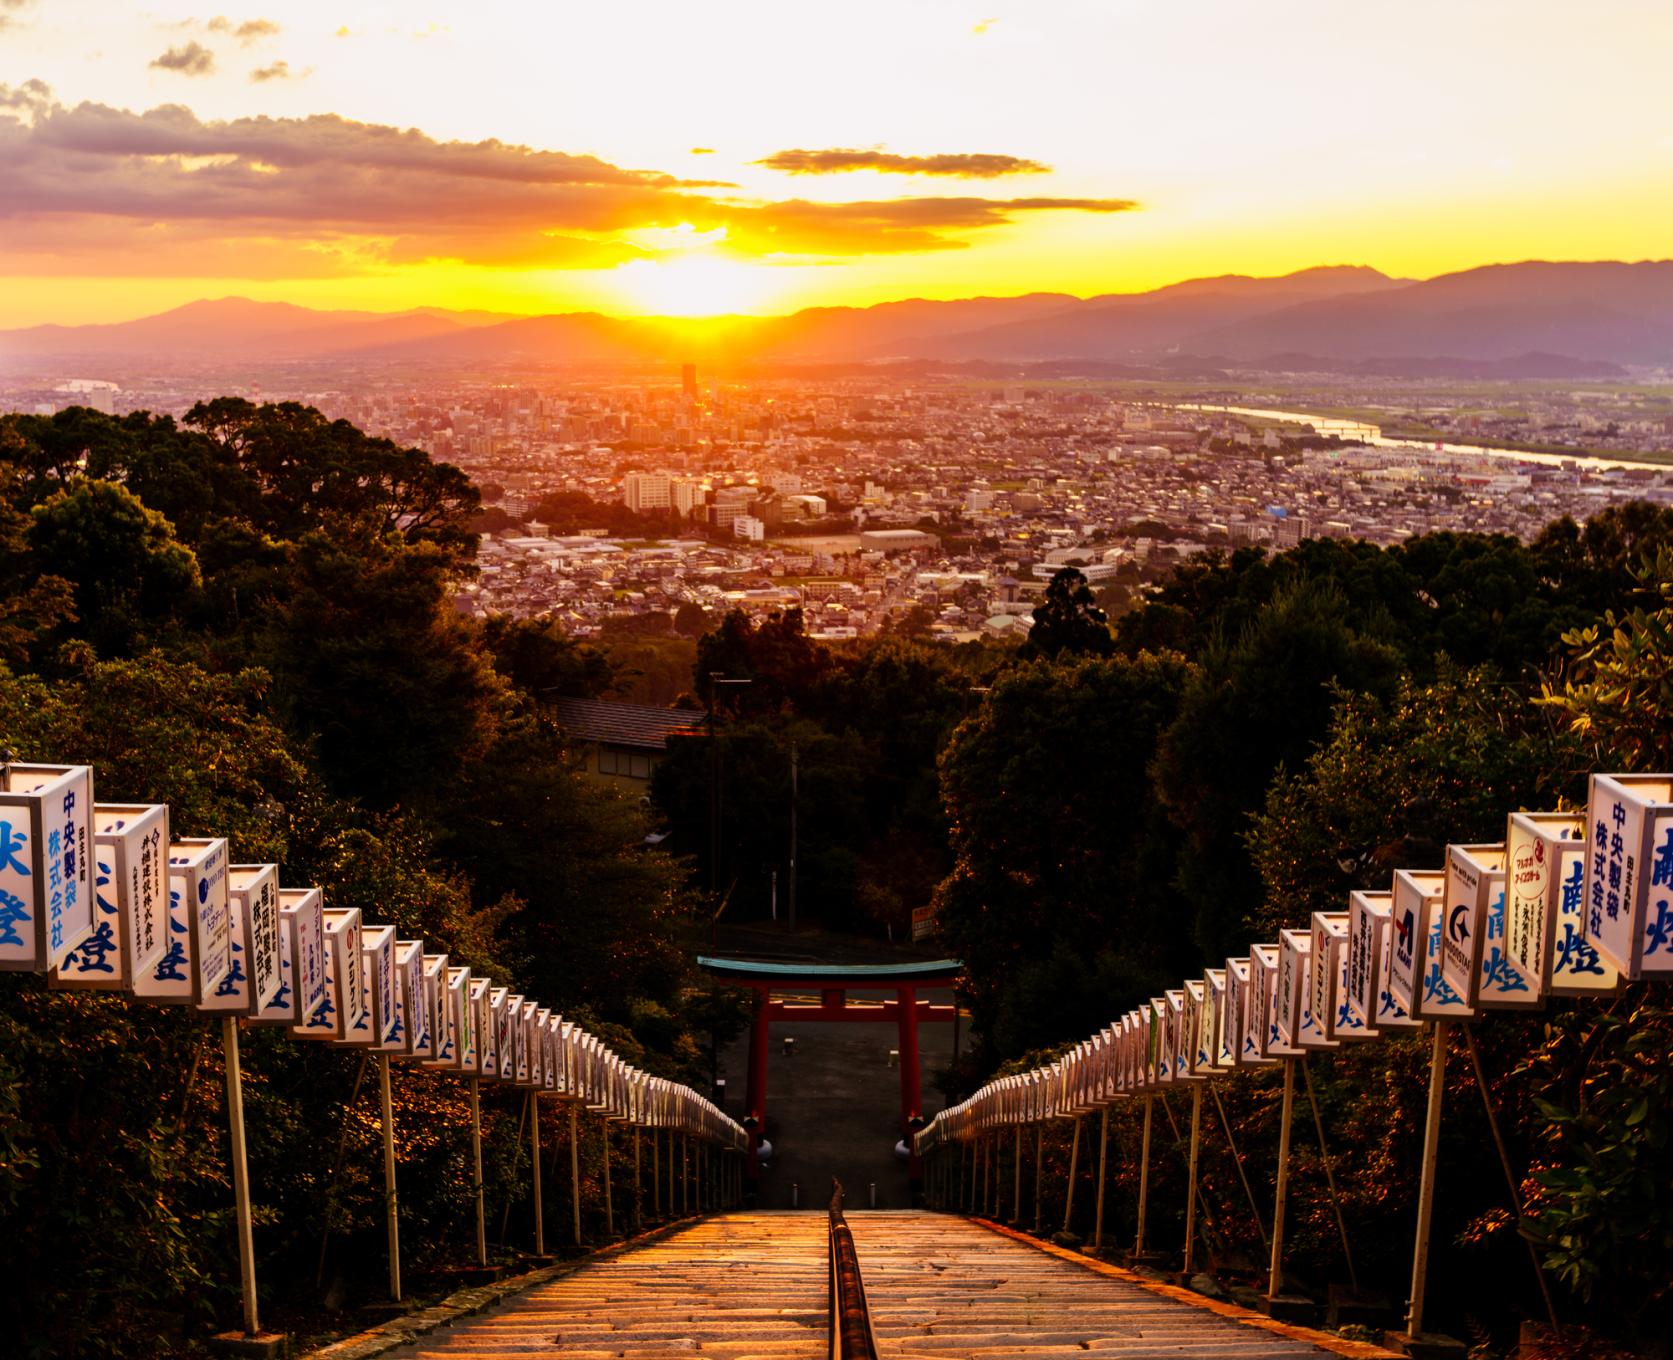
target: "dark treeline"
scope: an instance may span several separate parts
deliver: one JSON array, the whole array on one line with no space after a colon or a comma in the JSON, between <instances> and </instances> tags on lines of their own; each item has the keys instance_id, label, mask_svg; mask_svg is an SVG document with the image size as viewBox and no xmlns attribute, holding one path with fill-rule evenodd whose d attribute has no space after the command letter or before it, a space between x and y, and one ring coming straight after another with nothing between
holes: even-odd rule
<instances>
[{"instance_id":1,"label":"dark treeline","mask_svg":"<svg viewBox=\"0 0 1673 1360\"><path fill-rule=\"evenodd\" d=\"M478 494L461 471L300 407L222 399L196 406L182 422L140 414L114 418L82 409L0 419L0 743L27 760L92 762L101 801L167 801L175 834L228 836L233 862L278 862L287 885L322 884L329 906L353 907L584 1022L632 1063L683 1080L707 1068L683 1007L694 898L677 863L639 848L646 829L636 806L584 783L542 694L588 692L610 683L609 663L536 624L463 621L449 592L473 570ZM8 975L0 989L0 1250L0 1332L17 1355L167 1354L235 1319L237 1278L219 1048L210 1019L113 997L48 992L41 978ZM291 1042L271 1029L246 1035L245 1070L260 1275L271 1320L310 1329L336 1305L355 1306L384 1271L375 1084L355 1054ZM396 1070L404 1252L410 1272L461 1260L473 1250L464 1084ZM484 1091L492 1235L512 1202L511 1240L526 1241L527 1155L515 1140L522 1093Z\"/></svg>"},{"instance_id":2,"label":"dark treeline","mask_svg":"<svg viewBox=\"0 0 1673 1360\"><path fill-rule=\"evenodd\" d=\"M671 636L574 643L550 623L459 618L448 596L471 573L481 504L463 474L305 408L218 399L175 421L81 411L0 420L0 739L25 758L94 762L100 799L168 800L176 833L229 835L235 860L280 862L287 883L308 883L586 1020L634 1063L698 1079L731 1019L724 1000L686 990L697 921L765 916L774 885L787 909L792 764L796 772L799 914L810 924L903 937L915 907L936 905L941 949L966 961L973 1035L950 1092L1098 1030L1142 999L1405 867L1435 867L1445 841L1499 839L1507 811L1581 799L1587 770L1673 765L1673 513L1639 502L1550 527L1531 544L1496 535L1430 533L1391 550L1339 540L1196 559L1110 622L1073 572L1052 582L1026 645L931 646L911 619L893 635L831 648L807 638L799 615L670 619ZM8 1226L0 1323L31 1354L156 1353L230 1319L236 1299L217 1051L204 1019L9 978L0 990L0 1203ZM1567 1315L1640 1340L1666 1335L1673 1260L1673 1074L1667 1009L1643 986L1608 1004L1558 1004L1537 1017L1491 1016L1476 1029L1529 1214ZM375 1122L364 1092L347 1111L358 1059L254 1032L246 1049L263 1283L279 1306L350 1298L381 1270ZM1409 1257L1426 1058L1420 1041L1391 1039L1313 1064L1362 1273L1398 1297ZM1466 1061L1451 1067L1432 1309L1436 1323L1494 1338L1538 1301ZM549 700L614 693L715 708L715 735L674 741L651 790L674 856L643 851L644 814L581 781ZM405 1243L419 1268L461 1258L470 1239L463 1100L450 1082L398 1081ZM1289 1255L1304 1280L1344 1278L1318 1155L1298 1151ZM1228 1154L1205 1151L1210 1246L1229 1263L1260 1255ZM1227 1110L1259 1197L1277 1134L1274 1083L1260 1075L1226 1087ZM487 1109L491 1206L516 1199L515 1102ZM1159 1188L1152 1230L1163 1243L1177 1225ZM1117 1161L1111 1209L1131 1190L1131 1159Z\"/></svg>"}]
</instances>

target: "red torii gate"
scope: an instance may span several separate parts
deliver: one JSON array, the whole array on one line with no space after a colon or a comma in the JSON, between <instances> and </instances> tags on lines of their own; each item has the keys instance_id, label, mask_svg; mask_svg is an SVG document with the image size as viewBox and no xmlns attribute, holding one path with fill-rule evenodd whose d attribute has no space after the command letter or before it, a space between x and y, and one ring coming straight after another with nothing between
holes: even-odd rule
<instances>
[{"instance_id":1,"label":"red torii gate","mask_svg":"<svg viewBox=\"0 0 1673 1360\"><path fill-rule=\"evenodd\" d=\"M962 976L962 962L950 960L894 965L838 965L761 962L699 956L696 963L708 974L731 985L750 988L756 994L751 1034L744 1123L751 1136L750 1171L755 1172L764 1123L770 1024L774 1021L819 1021L896 1023L899 1036L902 1137L908 1141L922 1122L921 1079L918 1027L922 1021L957 1021L957 1005L939 1005L916 999L919 986L951 986ZM773 991L816 990L821 999L816 1005L772 1000ZM894 992L894 999L867 1005L848 1005L849 991Z\"/></svg>"}]
</instances>

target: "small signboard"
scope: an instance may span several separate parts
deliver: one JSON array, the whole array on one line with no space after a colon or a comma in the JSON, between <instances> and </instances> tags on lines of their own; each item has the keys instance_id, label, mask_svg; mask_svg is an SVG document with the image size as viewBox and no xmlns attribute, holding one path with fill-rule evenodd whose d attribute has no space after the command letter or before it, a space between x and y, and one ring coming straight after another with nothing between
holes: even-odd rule
<instances>
[{"instance_id":1,"label":"small signboard","mask_svg":"<svg viewBox=\"0 0 1673 1360\"><path fill-rule=\"evenodd\" d=\"M1612 964L1627 981L1673 972L1673 774L1615 774L1591 776L1588 818L1588 861L1585 903L1586 936L1607 963Z\"/></svg>"},{"instance_id":2,"label":"small signboard","mask_svg":"<svg viewBox=\"0 0 1673 1360\"><path fill-rule=\"evenodd\" d=\"M423 969L423 942L419 940L402 940L397 938L395 945L395 998L397 1010L397 1026L385 1044L384 1050L397 1057L408 1058L421 1049L426 1039L428 1023L424 1005Z\"/></svg>"},{"instance_id":3,"label":"small signboard","mask_svg":"<svg viewBox=\"0 0 1673 1360\"><path fill-rule=\"evenodd\" d=\"M94 813L93 770L88 766L13 763L0 765L0 970L62 972L68 955L78 950L96 931L94 886L91 870Z\"/></svg>"},{"instance_id":4,"label":"small signboard","mask_svg":"<svg viewBox=\"0 0 1673 1360\"><path fill-rule=\"evenodd\" d=\"M166 805L95 805L93 811L92 891L95 905L93 929L79 945L67 951L49 983L56 988L131 992L135 978L155 966L163 951L166 935L168 812Z\"/></svg>"},{"instance_id":5,"label":"small signboard","mask_svg":"<svg viewBox=\"0 0 1673 1360\"><path fill-rule=\"evenodd\" d=\"M1613 995L1622 985L1619 973L1586 937L1584 903L1587 850L1584 813L1518 812L1508 817L1506 843L1506 952L1536 997Z\"/></svg>"}]
</instances>

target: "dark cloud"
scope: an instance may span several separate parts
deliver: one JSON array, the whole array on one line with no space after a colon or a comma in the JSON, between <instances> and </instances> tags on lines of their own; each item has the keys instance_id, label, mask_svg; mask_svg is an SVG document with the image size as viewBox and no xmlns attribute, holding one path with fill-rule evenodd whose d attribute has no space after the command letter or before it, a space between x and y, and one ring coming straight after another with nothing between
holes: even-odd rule
<instances>
[{"instance_id":1,"label":"dark cloud","mask_svg":"<svg viewBox=\"0 0 1673 1360\"><path fill-rule=\"evenodd\" d=\"M270 65L252 70L249 77L252 83L263 83L276 80L298 79L303 73L293 72L285 59L273 61Z\"/></svg>"},{"instance_id":2,"label":"dark cloud","mask_svg":"<svg viewBox=\"0 0 1673 1360\"><path fill-rule=\"evenodd\" d=\"M886 152L879 149L837 149L816 150L794 149L780 151L754 163L794 175L845 173L866 170L894 174L936 176L984 179L1013 175L1047 173L1051 167L1038 161L994 153L948 153L929 155L908 155Z\"/></svg>"},{"instance_id":3,"label":"dark cloud","mask_svg":"<svg viewBox=\"0 0 1673 1360\"><path fill-rule=\"evenodd\" d=\"M618 166L594 156L543 150L494 140L446 143L419 132L327 115L206 121L177 103L137 112L95 103L61 106L43 83L0 88L0 267L27 254L36 269L64 273L108 271L114 258L132 273L201 272L208 260L244 261L230 276L272 277L362 270L380 264L445 259L492 267L597 268L656 252L631 243L635 230L689 224L701 232L725 228L724 249L742 257L831 258L959 248L968 234L1004 226L1024 214L1043 211L1120 212L1135 205L1118 199L929 197L845 203L746 201L728 195L737 186Z\"/></svg>"},{"instance_id":4,"label":"dark cloud","mask_svg":"<svg viewBox=\"0 0 1673 1360\"><path fill-rule=\"evenodd\" d=\"M214 53L194 40L185 44L168 49L149 64L153 68L171 71L190 76L206 75L214 70L215 61Z\"/></svg>"}]
</instances>

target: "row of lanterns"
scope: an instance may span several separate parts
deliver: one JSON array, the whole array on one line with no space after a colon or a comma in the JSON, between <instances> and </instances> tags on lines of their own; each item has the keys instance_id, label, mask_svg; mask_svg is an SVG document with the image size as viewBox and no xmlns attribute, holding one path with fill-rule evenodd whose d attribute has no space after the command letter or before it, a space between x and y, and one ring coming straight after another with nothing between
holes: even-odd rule
<instances>
[{"instance_id":1,"label":"row of lanterns","mask_svg":"<svg viewBox=\"0 0 1673 1360\"><path fill-rule=\"evenodd\" d=\"M1314 912L1309 929L1290 930L1141 1004L1049 1066L996 1079L940 1114L915 1137L920 1156L1006 1128L1082 1116L1122 1100L1190 1086L1200 1110L1200 1081L1240 1069L1286 1065L1279 1174L1281 1207L1295 1060L1309 1053L1436 1026L1409 1334L1419 1334L1447 1026L1494 1011L1541 1009L1551 997L1607 997L1628 981L1673 977L1673 775L1592 775L1586 812L1514 812L1502 843L1449 845L1441 871L1396 870L1388 891L1352 891L1345 911ZM1281 1221L1273 1234L1272 1294L1280 1288Z\"/></svg>"},{"instance_id":2,"label":"row of lanterns","mask_svg":"<svg viewBox=\"0 0 1673 1360\"><path fill-rule=\"evenodd\" d=\"M616 1122L735 1152L749 1147L745 1130L689 1087L636 1070L591 1034L536 1001L425 948L423 940L398 939L396 927L362 921L360 910L329 908L319 887L281 887L277 865L232 865L225 838L171 838L166 804L96 804L91 766L0 763L0 969L45 973L51 988L121 993L141 1001L184 1006L223 1019L241 1220L248 1215L236 1040L239 1025L281 1026L292 1039L362 1049L380 1058L385 1096L386 1165L393 1205L393 1168L387 1076L389 1059L471 1078L473 1119L478 1081L497 1081L535 1093L550 1092ZM246 1257L246 1331L256 1333L252 1268ZM391 1209L392 1283L400 1295Z\"/></svg>"}]
</instances>

